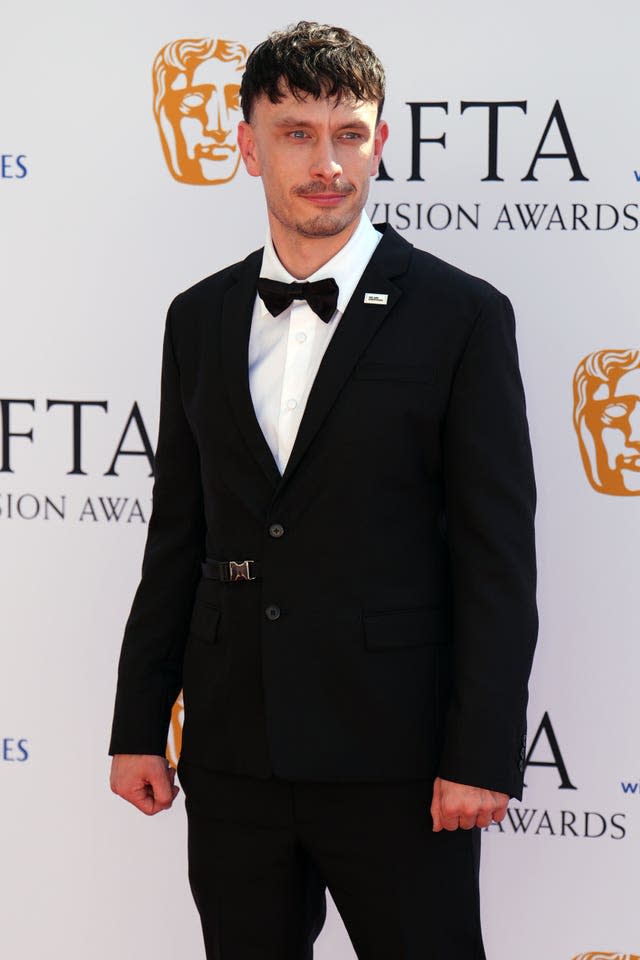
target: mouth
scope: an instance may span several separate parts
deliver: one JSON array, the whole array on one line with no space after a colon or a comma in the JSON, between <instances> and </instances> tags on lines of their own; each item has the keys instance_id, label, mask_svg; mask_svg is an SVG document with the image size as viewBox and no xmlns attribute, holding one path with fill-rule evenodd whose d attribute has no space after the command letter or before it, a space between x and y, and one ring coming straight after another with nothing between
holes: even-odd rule
<instances>
[{"instance_id":1,"label":"mouth","mask_svg":"<svg viewBox=\"0 0 640 960\"><path fill-rule=\"evenodd\" d=\"M326 207L333 207L337 206L346 200L350 193L341 193L327 192L325 193L301 194L302 198L312 203L317 206Z\"/></svg>"}]
</instances>

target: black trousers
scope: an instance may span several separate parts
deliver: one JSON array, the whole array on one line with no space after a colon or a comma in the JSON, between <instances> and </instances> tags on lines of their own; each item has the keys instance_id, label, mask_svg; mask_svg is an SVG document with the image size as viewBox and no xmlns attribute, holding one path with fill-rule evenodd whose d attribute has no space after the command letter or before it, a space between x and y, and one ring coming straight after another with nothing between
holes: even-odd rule
<instances>
[{"instance_id":1,"label":"black trousers","mask_svg":"<svg viewBox=\"0 0 640 960\"><path fill-rule=\"evenodd\" d=\"M186 797L189 837L189 879L202 924L208 960L313 960L313 942L322 928L326 912L324 890L329 888L359 960L485 960L480 924L478 881L480 830L433 833L430 812L432 782L425 780L361 783L293 782L276 779L262 780L216 773L180 762L179 775Z\"/></svg>"}]
</instances>

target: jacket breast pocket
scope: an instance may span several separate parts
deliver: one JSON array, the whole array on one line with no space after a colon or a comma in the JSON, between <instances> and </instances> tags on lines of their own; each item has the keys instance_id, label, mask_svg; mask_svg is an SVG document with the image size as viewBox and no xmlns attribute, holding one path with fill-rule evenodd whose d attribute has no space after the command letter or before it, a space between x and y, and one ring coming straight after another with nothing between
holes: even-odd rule
<instances>
[{"instance_id":1,"label":"jacket breast pocket","mask_svg":"<svg viewBox=\"0 0 640 960\"><path fill-rule=\"evenodd\" d=\"M422 383L430 383L434 378L434 369L424 364L413 364L370 361L364 361L356 366L353 376L355 380L392 381L400 381Z\"/></svg>"},{"instance_id":2,"label":"jacket breast pocket","mask_svg":"<svg viewBox=\"0 0 640 960\"><path fill-rule=\"evenodd\" d=\"M212 645L217 643L219 638L218 627L219 629L220 609L216 606L203 600L196 600L193 610L188 634L206 644Z\"/></svg>"},{"instance_id":3,"label":"jacket breast pocket","mask_svg":"<svg viewBox=\"0 0 640 960\"><path fill-rule=\"evenodd\" d=\"M391 611L365 612L363 616L365 647L370 650L393 650L446 643L448 640L445 608L440 606L424 606L424 607Z\"/></svg>"}]
</instances>

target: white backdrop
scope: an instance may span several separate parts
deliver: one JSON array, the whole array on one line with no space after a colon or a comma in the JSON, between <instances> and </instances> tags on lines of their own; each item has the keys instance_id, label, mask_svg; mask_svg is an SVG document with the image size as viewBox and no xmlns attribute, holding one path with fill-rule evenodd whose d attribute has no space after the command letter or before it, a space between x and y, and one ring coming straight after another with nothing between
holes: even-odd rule
<instances>
[{"instance_id":1,"label":"white backdrop","mask_svg":"<svg viewBox=\"0 0 640 960\"><path fill-rule=\"evenodd\" d=\"M628 457L612 467L629 496L589 484L572 421L572 379L582 357L595 351L640 349L637 282L640 205L640 98L637 80L638 3L589 4L543 0L533 7L492 0L426 7L408 2L307 5L281 0L224 8L200 1L35 2L5 7L0 36L0 429L0 571L2 650L0 677L0 789L2 822L0 954L12 960L203 957L198 923L187 886L184 805L148 820L107 792L107 746L121 633L139 573L152 485L147 457L120 453L113 475L106 475L118 449L144 451L143 436L135 420L120 443L135 402L152 445L156 438L161 340L166 306L177 292L263 243L265 225L261 187L242 170L225 185L188 185L171 178L152 111L151 66L159 49L179 38L218 37L252 46L272 29L305 16L347 26L373 46L389 70L387 180L373 183L369 212L387 218L413 242L496 284L514 303L537 471L541 633L532 683L527 790L503 827L486 831L483 856L483 909L488 960L550 960L640 954L638 847L640 832L637 563L640 528L640 405L637 368L626 376L623 402L610 403L599 443ZM498 114L497 180L488 181L488 108L461 109L461 101L527 101ZM318 960L350 960L355 955L333 908L316 949ZM422 180L411 179L412 102L448 104L420 109L422 138L447 138L420 146ZM575 157L538 158L532 180L523 182L536 153L568 153L569 137ZM71 401L101 402L81 409L75 437ZM540 141L557 100L567 127L557 112L542 146ZM478 221L476 229L463 214L456 230L459 204ZM592 396L591 411L609 389ZM524 229L531 213L539 226Z\"/></svg>"}]
</instances>

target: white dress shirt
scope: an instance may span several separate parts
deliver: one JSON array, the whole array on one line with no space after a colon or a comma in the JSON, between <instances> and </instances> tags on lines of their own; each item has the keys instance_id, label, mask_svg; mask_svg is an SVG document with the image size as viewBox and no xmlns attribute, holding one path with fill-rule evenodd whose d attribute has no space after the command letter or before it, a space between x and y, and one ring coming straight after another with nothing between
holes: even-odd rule
<instances>
[{"instance_id":1,"label":"white dress shirt","mask_svg":"<svg viewBox=\"0 0 640 960\"><path fill-rule=\"evenodd\" d=\"M325 352L350 299L381 237L363 210L358 226L345 246L330 260L305 280L312 281L333 277L339 288L337 310L329 322L322 321L305 302L298 300L277 317L271 315L260 297L256 296L253 312L248 352L250 392L258 421L279 469L283 473L294 443L311 387ZM260 276L287 283L298 282L285 268L278 258L268 230L264 251Z\"/></svg>"}]
</instances>

